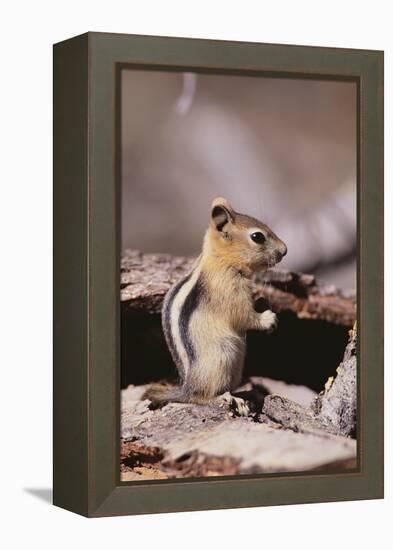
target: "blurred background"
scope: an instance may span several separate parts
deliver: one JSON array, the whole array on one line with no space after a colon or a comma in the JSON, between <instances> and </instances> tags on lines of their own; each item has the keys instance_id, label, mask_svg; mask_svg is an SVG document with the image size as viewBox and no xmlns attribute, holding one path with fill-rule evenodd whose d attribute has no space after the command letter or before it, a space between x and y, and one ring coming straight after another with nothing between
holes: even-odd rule
<instances>
[{"instance_id":1,"label":"blurred background","mask_svg":"<svg viewBox=\"0 0 393 550\"><path fill-rule=\"evenodd\" d=\"M288 245L288 253L281 265L288 269L315 273L321 282L330 283L348 291L356 289L356 84L351 82L328 81L131 70L122 70L121 97L122 248L136 248L146 252L164 252L183 255L198 255L209 218L211 200L216 196L223 196L231 202L235 210L255 216L269 225Z\"/></svg>"}]
</instances>

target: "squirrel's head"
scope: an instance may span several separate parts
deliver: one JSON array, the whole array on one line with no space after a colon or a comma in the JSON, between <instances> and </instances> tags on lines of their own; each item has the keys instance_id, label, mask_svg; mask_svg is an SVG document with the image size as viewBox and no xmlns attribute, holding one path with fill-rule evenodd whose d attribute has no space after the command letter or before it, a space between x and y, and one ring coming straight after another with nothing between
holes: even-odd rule
<instances>
[{"instance_id":1,"label":"squirrel's head","mask_svg":"<svg viewBox=\"0 0 393 550\"><path fill-rule=\"evenodd\" d=\"M282 259L287 254L287 247L267 225L252 217L236 212L226 199L220 197L213 200L211 208L211 221L206 235L205 244L214 256L220 256L227 263L239 269L244 269L253 271L272 267Z\"/></svg>"}]
</instances>

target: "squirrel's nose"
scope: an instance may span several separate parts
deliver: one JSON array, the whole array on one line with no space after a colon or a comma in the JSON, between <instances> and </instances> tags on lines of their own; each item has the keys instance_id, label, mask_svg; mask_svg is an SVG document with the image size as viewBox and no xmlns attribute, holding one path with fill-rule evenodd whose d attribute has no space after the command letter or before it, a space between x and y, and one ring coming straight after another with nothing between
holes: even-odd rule
<instances>
[{"instance_id":1,"label":"squirrel's nose","mask_svg":"<svg viewBox=\"0 0 393 550\"><path fill-rule=\"evenodd\" d=\"M282 246L280 250L281 256L284 257L287 253L287 246L283 243L282 242Z\"/></svg>"}]
</instances>

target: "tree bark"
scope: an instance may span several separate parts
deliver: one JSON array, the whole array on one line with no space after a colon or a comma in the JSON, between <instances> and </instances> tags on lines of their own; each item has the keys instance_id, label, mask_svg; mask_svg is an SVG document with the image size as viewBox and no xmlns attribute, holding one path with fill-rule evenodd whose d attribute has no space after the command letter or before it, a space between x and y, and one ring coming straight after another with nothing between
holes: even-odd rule
<instances>
[{"instance_id":1,"label":"tree bark","mask_svg":"<svg viewBox=\"0 0 393 550\"><path fill-rule=\"evenodd\" d=\"M356 304L355 297L344 293L332 286L319 286L316 282L314 276L300 273L295 273L276 269L265 273L260 273L255 276L253 282L254 297L258 307L268 307L278 313L288 311L292 312L300 319L309 319L320 320L347 327L352 327L356 317ZM124 255L121 262L121 304L123 312L159 313L165 294L174 283L189 272L195 259L161 254L146 254L133 250L128 250Z\"/></svg>"},{"instance_id":2,"label":"tree bark","mask_svg":"<svg viewBox=\"0 0 393 550\"><path fill-rule=\"evenodd\" d=\"M337 359L328 375L312 388L319 391L327 379L324 389L318 394L307 387L292 383L283 376L280 381L253 375L237 394L249 402L252 412L249 418L236 417L217 405L196 405L171 403L161 409L150 411L149 402L140 399L147 385L132 385L122 391L121 474L123 480L232 475L252 473L316 470L342 470L356 467L356 327L350 333L350 338L341 362L347 330L354 323L356 316L355 297L346 295L333 287L320 287L313 276L277 270L255 276L253 288L257 309L271 308L280 315L279 329L274 337L255 336L248 344L248 356L252 345L255 365L261 364L261 372L266 372L266 352L268 344L274 349L288 346L288 338L295 330L295 340L301 336L300 350L309 346L313 353L302 366L304 351L298 358L288 355L293 363L286 366L289 377L293 371L303 372L300 384L310 385L305 377L311 370L320 371L328 349L316 351L311 324L317 323L320 341L328 347L339 342ZM168 289L191 269L194 259L128 251L121 260L121 315L127 320L124 333L131 338L132 368L144 372L153 363L152 377L145 380L144 384L155 379L159 363L164 361L164 346L159 324L159 316L163 298ZM155 342L157 346L157 355L134 355L141 345L154 349ZM343 339L334 340L329 331L331 325L342 327ZM285 315L291 315L297 322L284 319Z\"/></svg>"}]
</instances>

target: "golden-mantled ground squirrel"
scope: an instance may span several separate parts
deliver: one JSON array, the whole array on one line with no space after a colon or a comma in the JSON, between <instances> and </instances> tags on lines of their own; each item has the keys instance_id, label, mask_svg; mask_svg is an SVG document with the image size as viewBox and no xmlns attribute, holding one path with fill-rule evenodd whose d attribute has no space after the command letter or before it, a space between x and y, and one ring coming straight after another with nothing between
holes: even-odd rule
<instances>
[{"instance_id":1,"label":"golden-mantled ground squirrel","mask_svg":"<svg viewBox=\"0 0 393 550\"><path fill-rule=\"evenodd\" d=\"M228 392L235 390L241 381L246 345L246 331L250 329L270 331L276 327L277 321L276 314L269 310L259 313L254 310L251 287L251 277L254 272L270 268L280 261L287 251L286 245L265 224L254 218L236 212L224 198L217 198L212 202L210 223L205 235L202 252L189 274L174 285L167 293L162 307L162 321L165 337L180 377L180 385L172 388L152 386L144 395L158 405L171 401L182 402L205 403L217 398L237 407L239 414L247 414L247 407L238 399L234 399Z\"/></svg>"}]
</instances>

